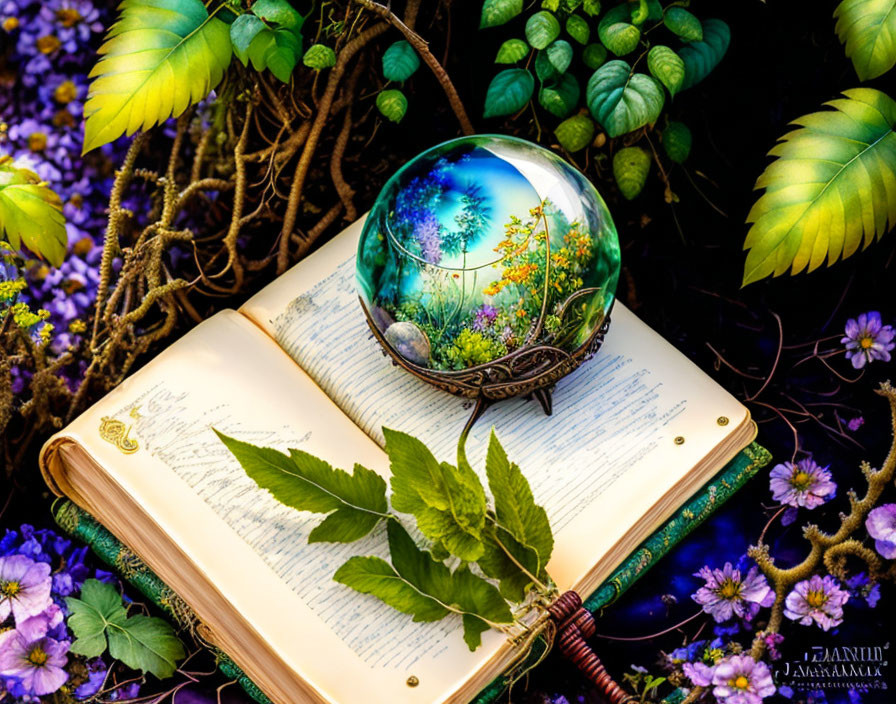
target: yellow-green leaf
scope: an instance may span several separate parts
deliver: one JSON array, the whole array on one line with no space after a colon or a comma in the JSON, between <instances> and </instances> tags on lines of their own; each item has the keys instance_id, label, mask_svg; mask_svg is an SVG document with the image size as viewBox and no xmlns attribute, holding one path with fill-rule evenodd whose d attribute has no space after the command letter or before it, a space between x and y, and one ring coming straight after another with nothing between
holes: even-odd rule
<instances>
[{"instance_id":1,"label":"yellow-green leaf","mask_svg":"<svg viewBox=\"0 0 896 704\"><path fill-rule=\"evenodd\" d=\"M407 99L403 93L397 89L388 89L380 92L377 97L376 105L381 114L391 121L397 123L401 121L406 113L408 104Z\"/></svg>"},{"instance_id":2,"label":"yellow-green leaf","mask_svg":"<svg viewBox=\"0 0 896 704\"><path fill-rule=\"evenodd\" d=\"M44 258L54 266L59 266L66 256L67 236L60 198L37 174L27 169L16 167L10 157L0 157L0 239L6 239L14 249L19 249L23 244L36 255Z\"/></svg>"},{"instance_id":3,"label":"yellow-green leaf","mask_svg":"<svg viewBox=\"0 0 896 704\"><path fill-rule=\"evenodd\" d=\"M845 97L826 103L834 109L805 115L794 122L799 128L785 135L770 153L775 159L757 180L756 187L766 189L748 215L747 222L752 224L744 245L749 251L745 264L744 285L771 275L778 276L791 269L793 274L816 269L827 259L828 266L853 254L863 243L865 248L896 224L896 101L874 89L860 88L844 91Z\"/></svg>"},{"instance_id":4,"label":"yellow-green leaf","mask_svg":"<svg viewBox=\"0 0 896 704\"><path fill-rule=\"evenodd\" d=\"M595 131L595 124L586 114L577 114L565 120L558 125L555 131L556 136L561 145L569 152L575 152L584 148L592 141Z\"/></svg>"},{"instance_id":5,"label":"yellow-green leaf","mask_svg":"<svg viewBox=\"0 0 896 704\"><path fill-rule=\"evenodd\" d=\"M629 54L638 46L641 36L640 29L631 23L631 15L627 3L611 9L601 20L598 27L598 35L603 45L610 51L619 57Z\"/></svg>"},{"instance_id":6,"label":"yellow-green leaf","mask_svg":"<svg viewBox=\"0 0 896 704\"><path fill-rule=\"evenodd\" d=\"M646 182L651 160L647 152L640 147L634 146L621 149L614 155L613 164L613 171L615 179L623 196L628 200L634 199L642 190Z\"/></svg>"},{"instance_id":7,"label":"yellow-green leaf","mask_svg":"<svg viewBox=\"0 0 896 704\"><path fill-rule=\"evenodd\" d=\"M656 45L649 50L647 62L650 73L665 86L673 98L682 85L685 77L685 65L682 59L671 48L661 45Z\"/></svg>"},{"instance_id":8,"label":"yellow-green leaf","mask_svg":"<svg viewBox=\"0 0 896 704\"><path fill-rule=\"evenodd\" d=\"M210 15L200 0L125 0L120 4L121 16L111 28L99 52L102 57L90 74L93 79L84 108L85 122L84 153L111 141L123 134L129 135L140 129L147 129L183 112L190 105L202 100L220 81L230 61L232 52L228 24Z\"/></svg>"},{"instance_id":9,"label":"yellow-green leaf","mask_svg":"<svg viewBox=\"0 0 896 704\"><path fill-rule=\"evenodd\" d=\"M834 15L837 19L836 30L841 42L845 44L847 57L851 58L858 76L863 81L878 77L896 65L896 0L843 0L836 9Z\"/></svg>"}]
</instances>

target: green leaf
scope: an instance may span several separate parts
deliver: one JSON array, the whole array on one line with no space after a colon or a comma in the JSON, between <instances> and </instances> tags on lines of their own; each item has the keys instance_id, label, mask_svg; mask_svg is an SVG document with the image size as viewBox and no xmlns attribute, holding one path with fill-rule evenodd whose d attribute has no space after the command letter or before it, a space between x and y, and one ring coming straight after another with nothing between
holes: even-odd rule
<instances>
[{"instance_id":1,"label":"green leaf","mask_svg":"<svg viewBox=\"0 0 896 704\"><path fill-rule=\"evenodd\" d=\"M692 144L692 135L690 130L685 124L675 121L671 121L662 132L662 142L665 152L672 161L679 164L684 162L689 156Z\"/></svg>"},{"instance_id":2,"label":"green leaf","mask_svg":"<svg viewBox=\"0 0 896 704\"><path fill-rule=\"evenodd\" d=\"M57 194L31 170L17 167L10 157L0 156L0 241L5 238L14 249L19 249L23 244L36 255L44 258L53 266L61 265L65 257L68 241L61 201Z\"/></svg>"},{"instance_id":3,"label":"green leaf","mask_svg":"<svg viewBox=\"0 0 896 704\"><path fill-rule=\"evenodd\" d=\"M835 10L834 17L837 18L836 31L840 40L846 46L846 56L851 58L858 77L863 81L875 78L890 70L896 63L896 0L843 0Z\"/></svg>"},{"instance_id":4,"label":"green leaf","mask_svg":"<svg viewBox=\"0 0 896 704\"><path fill-rule=\"evenodd\" d=\"M647 0L638 0L638 4L637 7L631 4L630 8L631 22L637 26L641 25L649 18L649 9Z\"/></svg>"},{"instance_id":5,"label":"green leaf","mask_svg":"<svg viewBox=\"0 0 896 704\"><path fill-rule=\"evenodd\" d=\"M602 126L610 137L617 137L656 121L660 114L664 103L664 94L662 88L653 78L639 73L632 74L629 64L621 60L614 60L597 69L586 86L586 101L593 116Z\"/></svg>"},{"instance_id":6,"label":"green leaf","mask_svg":"<svg viewBox=\"0 0 896 704\"><path fill-rule=\"evenodd\" d=\"M745 264L744 285L771 275L778 276L791 269L793 274L817 269L826 259L828 266L853 254L863 243L865 248L896 224L896 101L875 89L859 88L843 92L846 97L825 104L835 109L803 116L794 122L799 128L785 135L769 154L777 157L757 180L756 187L766 189L748 215L747 222L752 224L744 245L749 251Z\"/></svg>"},{"instance_id":7,"label":"green leaf","mask_svg":"<svg viewBox=\"0 0 896 704\"><path fill-rule=\"evenodd\" d=\"M649 50L647 62L650 73L665 86L673 97L683 84L685 76L685 63L672 48L661 45L655 45Z\"/></svg>"},{"instance_id":8,"label":"green leaf","mask_svg":"<svg viewBox=\"0 0 896 704\"><path fill-rule=\"evenodd\" d=\"M536 53L535 64L535 71L538 78L542 83L556 78L560 75L551 63L546 51L540 51Z\"/></svg>"},{"instance_id":9,"label":"green leaf","mask_svg":"<svg viewBox=\"0 0 896 704\"><path fill-rule=\"evenodd\" d=\"M254 68L258 71L269 70L281 82L288 83L301 53L301 43L290 29L280 28L272 30L267 28L256 35L249 47L248 56Z\"/></svg>"},{"instance_id":10,"label":"green leaf","mask_svg":"<svg viewBox=\"0 0 896 704\"><path fill-rule=\"evenodd\" d=\"M664 10L659 0L647 0L648 12L648 19L650 20L657 21L663 19Z\"/></svg>"},{"instance_id":11,"label":"green leaf","mask_svg":"<svg viewBox=\"0 0 896 704\"><path fill-rule=\"evenodd\" d=\"M72 646L71 651L89 658L98 657L106 650L108 640L109 654L131 668L155 675L160 678L170 677L174 673L178 661L185 656L182 642L178 639L170 625L162 619L140 615L128 617L122 603L122 598L114 586L89 578L83 583L80 598L65 597L70 614L67 623L77 639Z\"/></svg>"},{"instance_id":12,"label":"green leaf","mask_svg":"<svg viewBox=\"0 0 896 704\"><path fill-rule=\"evenodd\" d=\"M587 14L592 17L596 16L600 13L601 9L601 0L584 0L583 7L583 11Z\"/></svg>"},{"instance_id":13,"label":"green leaf","mask_svg":"<svg viewBox=\"0 0 896 704\"><path fill-rule=\"evenodd\" d=\"M541 8L555 12L558 11L560 4L560 0L543 0L541 4Z\"/></svg>"},{"instance_id":14,"label":"green leaf","mask_svg":"<svg viewBox=\"0 0 896 704\"><path fill-rule=\"evenodd\" d=\"M504 24L520 14L523 8L523 0L485 0L482 7L480 29L496 26Z\"/></svg>"},{"instance_id":15,"label":"green leaf","mask_svg":"<svg viewBox=\"0 0 896 704\"><path fill-rule=\"evenodd\" d=\"M161 679L172 676L177 668L177 662L185 656L183 645L169 624L162 619L138 614L130 617L122 624L112 624L107 631L110 655L132 669L150 673Z\"/></svg>"},{"instance_id":16,"label":"green leaf","mask_svg":"<svg viewBox=\"0 0 896 704\"><path fill-rule=\"evenodd\" d=\"M639 45L641 34L640 30L630 22L630 12L628 6L624 4L613 8L603 17L598 26L598 35L603 45L610 51L618 56L623 56L632 52Z\"/></svg>"},{"instance_id":17,"label":"green leaf","mask_svg":"<svg viewBox=\"0 0 896 704\"><path fill-rule=\"evenodd\" d=\"M605 63L608 54L607 50L602 44L592 43L585 47L583 54L583 61L588 68L595 70Z\"/></svg>"},{"instance_id":18,"label":"green leaf","mask_svg":"<svg viewBox=\"0 0 896 704\"><path fill-rule=\"evenodd\" d=\"M253 14L249 13L238 16L230 26L230 37L234 54L241 62L245 67L248 63L248 50L251 43L260 32L267 29L267 27L264 22Z\"/></svg>"},{"instance_id":19,"label":"green leaf","mask_svg":"<svg viewBox=\"0 0 896 704\"><path fill-rule=\"evenodd\" d=\"M420 60L415 50L406 40L400 40L393 43L384 53L382 59L383 74L387 80L402 82L406 80L419 68Z\"/></svg>"},{"instance_id":20,"label":"green leaf","mask_svg":"<svg viewBox=\"0 0 896 704\"><path fill-rule=\"evenodd\" d=\"M396 511L413 514L420 530L430 541L442 543L449 552L465 561L473 562L483 553L482 532L485 523L486 504L484 491L475 473L467 464L456 467L437 461L423 443L409 435L385 428L386 451L390 459L391 472L392 504Z\"/></svg>"},{"instance_id":21,"label":"green leaf","mask_svg":"<svg viewBox=\"0 0 896 704\"><path fill-rule=\"evenodd\" d=\"M521 545L505 530L499 527L495 527L486 535L484 555L476 562L485 575L499 581L499 593L509 601L517 603L524 601L528 588L534 583L531 576L538 572L538 557L534 550ZM521 564L527 571L519 568Z\"/></svg>"},{"instance_id":22,"label":"green leaf","mask_svg":"<svg viewBox=\"0 0 896 704\"><path fill-rule=\"evenodd\" d=\"M566 26L566 30L569 35L579 43L584 45L588 43L590 39L590 28L586 20L577 15L570 15L567 19Z\"/></svg>"},{"instance_id":23,"label":"green leaf","mask_svg":"<svg viewBox=\"0 0 896 704\"><path fill-rule=\"evenodd\" d=\"M530 16L526 23L525 32L527 40L532 47L536 49L544 49L556 39L557 39L560 33L560 24L554 15L547 11L540 11Z\"/></svg>"},{"instance_id":24,"label":"green leaf","mask_svg":"<svg viewBox=\"0 0 896 704\"><path fill-rule=\"evenodd\" d=\"M308 67L319 71L334 66L336 62L336 55L331 47L321 44L314 44L305 53L303 57L303 64Z\"/></svg>"},{"instance_id":25,"label":"green leaf","mask_svg":"<svg viewBox=\"0 0 896 704\"><path fill-rule=\"evenodd\" d=\"M556 40L544 50L545 55L552 66L558 74L563 74L568 68L572 60L573 54L573 50L570 44L564 40Z\"/></svg>"},{"instance_id":26,"label":"green leaf","mask_svg":"<svg viewBox=\"0 0 896 704\"><path fill-rule=\"evenodd\" d=\"M554 82L544 85L539 93L539 103L552 114L560 118L565 118L574 110L578 103L581 92L577 79L571 74L563 74Z\"/></svg>"},{"instance_id":27,"label":"green leaf","mask_svg":"<svg viewBox=\"0 0 896 704\"><path fill-rule=\"evenodd\" d=\"M215 432L236 458L248 475L260 488L268 490L277 501L294 509L319 513L334 513L310 533L309 542L351 542L369 533L388 512L385 481L374 472L359 465L355 466L353 474L332 467L327 463L305 452L293 449L286 455L274 449L258 447Z\"/></svg>"},{"instance_id":28,"label":"green leaf","mask_svg":"<svg viewBox=\"0 0 896 704\"><path fill-rule=\"evenodd\" d=\"M388 89L380 92L377 97L376 104L381 114L391 121L397 123L401 121L406 113L408 103L406 97L400 90L394 89Z\"/></svg>"},{"instance_id":29,"label":"green leaf","mask_svg":"<svg viewBox=\"0 0 896 704\"><path fill-rule=\"evenodd\" d=\"M487 118L512 114L523 108L531 98L534 91L535 84L533 75L526 69L507 69L500 72L492 79L487 92L483 117Z\"/></svg>"},{"instance_id":30,"label":"green leaf","mask_svg":"<svg viewBox=\"0 0 896 704\"><path fill-rule=\"evenodd\" d=\"M704 79L718 64L724 56L730 43L730 30L727 24L721 20L715 19L707 19L702 23L703 29L703 41L693 42L680 49L678 53L685 65L685 79L680 90L692 87Z\"/></svg>"},{"instance_id":31,"label":"green leaf","mask_svg":"<svg viewBox=\"0 0 896 704\"><path fill-rule=\"evenodd\" d=\"M506 601L492 584L475 575L465 566L461 566L452 574L453 601L465 613L464 638L472 652L480 643L480 635L486 629L475 623L467 623L466 615L477 616L493 623L508 623L513 621L513 616Z\"/></svg>"},{"instance_id":32,"label":"green leaf","mask_svg":"<svg viewBox=\"0 0 896 704\"><path fill-rule=\"evenodd\" d=\"M663 19L666 27L672 32L681 38L685 42L702 41L704 37L703 32L703 27L699 19L689 11L681 7L673 6L666 9Z\"/></svg>"},{"instance_id":33,"label":"green leaf","mask_svg":"<svg viewBox=\"0 0 896 704\"><path fill-rule=\"evenodd\" d=\"M84 153L112 141L123 134L129 135L140 129L148 129L172 116L177 117L190 105L201 101L219 83L231 59L232 51L228 24L210 15L200 0L125 0L120 6L122 10L119 20L111 27L99 52L102 57L90 73L93 78L84 108L85 122Z\"/></svg>"},{"instance_id":34,"label":"green leaf","mask_svg":"<svg viewBox=\"0 0 896 704\"><path fill-rule=\"evenodd\" d=\"M266 22L291 31L299 39L304 19L287 0L254 0L251 9L252 13Z\"/></svg>"},{"instance_id":35,"label":"green leaf","mask_svg":"<svg viewBox=\"0 0 896 704\"><path fill-rule=\"evenodd\" d=\"M512 64L517 62L526 57L529 52L529 45L523 40L514 38L503 42L495 59L495 63L502 64Z\"/></svg>"},{"instance_id":36,"label":"green leaf","mask_svg":"<svg viewBox=\"0 0 896 704\"><path fill-rule=\"evenodd\" d=\"M595 130L595 124L587 115L581 114L577 114L565 120L558 125L555 131L555 135L563 148L572 153L581 150L590 144L594 136Z\"/></svg>"},{"instance_id":37,"label":"green leaf","mask_svg":"<svg viewBox=\"0 0 896 704\"><path fill-rule=\"evenodd\" d=\"M550 558L553 548L553 537L549 521L545 510L536 504L529 484L517 465L510 462L494 431L492 431L486 458L486 472L490 490L494 499L497 522L523 545L534 550L538 559L538 569L536 577L542 573Z\"/></svg>"},{"instance_id":38,"label":"green leaf","mask_svg":"<svg viewBox=\"0 0 896 704\"><path fill-rule=\"evenodd\" d=\"M621 149L614 155L613 164L613 171L615 179L622 195L628 200L632 200L643 190L650 167L651 159L648 153L640 147L634 146Z\"/></svg>"},{"instance_id":39,"label":"green leaf","mask_svg":"<svg viewBox=\"0 0 896 704\"><path fill-rule=\"evenodd\" d=\"M464 641L467 644L470 651L475 651L481 644L481 634L485 632L491 627L486 622L481 619L471 615L465 614L462 619Z\"/></svg>"}]
</instances>

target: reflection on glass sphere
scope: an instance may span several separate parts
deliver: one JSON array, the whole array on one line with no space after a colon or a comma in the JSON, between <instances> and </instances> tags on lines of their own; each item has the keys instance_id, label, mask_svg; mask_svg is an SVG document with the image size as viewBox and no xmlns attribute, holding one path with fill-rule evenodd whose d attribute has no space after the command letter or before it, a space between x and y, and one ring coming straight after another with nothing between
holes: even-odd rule
<instances>
[{"instance_id":1,"label":"reflection on glass sphere","mask_svg":"<svg viewBox=\"0 0 896 704\"><path fill-rule=\"evenodd\" d=\"M436 370L461 370L490 362L528 346L549 345L570 352L582 346L602 324L612 303L619 274L619 244L614 224L600 195L584 176L552 152L524 140L496 135L481 135L450 140L421 154L396 173L386 184L366 220L358 250L357 277L362 299L372 320L390 346L411 364Z\"/></svg>"}]
</instances>

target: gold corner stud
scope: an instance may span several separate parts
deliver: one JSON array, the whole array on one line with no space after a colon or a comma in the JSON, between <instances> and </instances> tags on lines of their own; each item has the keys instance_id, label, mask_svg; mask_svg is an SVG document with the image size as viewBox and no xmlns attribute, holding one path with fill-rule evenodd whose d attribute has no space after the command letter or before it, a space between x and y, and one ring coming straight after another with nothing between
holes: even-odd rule
<instances>
[{"instance_id":1,"label":"gold corner stud","mask_svg":"<svg viewBox=\"0 0 896 704\"><path fill-rule=\"evenodd\" d=\"M101 420L99 431L101 438L114 445L124 454L132 454L140 448L137 440L129 437L130 427L116 419L105 416Z\"/></svg>"},{"instance_id":2,"label":"gold corner stud","mask_svg":"<svg viewBox=\"0 0 896 704\"><path fill-rule=\"evenodd\" d=\"M674 439L674 443L677 445L683 445L685 442L685 438L682 436L676 436Z\"/></svg>"},{"instance_id":3,"label":"gold corner stud","mask_svg":"<svg viewBox=\"0 0 896 704\"><path fill-rule=\"evenodd\" d=\"M729 423L729 418L725 416L721 416L717 418L717 424L720 426L727 426Z\"/></svg>"},{"instance_id":4,"label":"gold corner stud","mask_svg":"<svg viewBox=\"0 0 896 704\"><path fill-rule=\"evenodd\" d=\"M419 685L419 681L418 677L411 675L406 681L406 683L408 687L416 687Z\"/></svg>"}]
</instances>

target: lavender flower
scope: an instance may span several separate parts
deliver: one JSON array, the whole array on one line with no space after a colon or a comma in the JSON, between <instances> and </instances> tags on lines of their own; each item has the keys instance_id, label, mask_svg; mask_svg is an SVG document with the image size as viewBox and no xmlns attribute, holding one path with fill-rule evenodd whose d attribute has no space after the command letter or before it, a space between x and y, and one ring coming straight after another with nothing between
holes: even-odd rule
<instances>
[{"instance_id":1,"label":"lavender flower","mask_svg":"<svg viewBox=\"0 0 896 704\"><path fill-rule=\"evenodd\" d=\"M770 489L775 500L793 507L804 507L810 509L817 507L833 496L836 486L827 467L821 467L810 458L806 458L796 463L786 462L776 465L770 472Z\"/></svg>"},{"instance_id":2,"label":"lavender flower","mask_svg":"<svg viewBox=\"0 0 896 704\"><path fill-rule=\"evenodd\" d=\"M880 598L880 585L877 581L872 581L865 572L859 572L854 575L845 581L845 585L849 593L851 598L865 601L869 608L875 608Z\"/></svg>"},{"instance_id":3,"label":"lavender flower","mask_svg":"<svg viewBox=\"0 0 896 704\"><path fill-rule=\"evenodd\" d=\"M850 360L855 369L860 369L874 360L889 361L891 357L890 352L896 345L893 340L896 335L896 331L889 325L883 325L880 313L876 311L860 314L857 319L848 319L845 328L845 336L840 340L846 349L846 358Z\"/></svg>"},{"instance_id":4,"label":"lavender flower","mask_svg":"<svg viewBox=\"0 0 896 704\"><path fill-rule=\"evenodd\" d=\"M870 536L875 539L875 549L886 559L896 558L896 504L885 504L870 511L866 519L866 528Z\"/></svg>"},{"instance_id":5,"label":"lavender flower","mask_svg":"<svg viewBox=\"0 0 896 704\"><path fill-rule=\"evenodd\" d=\"M692 597L697 603L703 605L703 610L720 623L729 619L736 615L750 621L761 606L770 606L774 599L774 595L765 578L754 565L744 578L740 570L733 567L731 563L726 563L722 569L711 569L706 565L694 575L707 581Z\"/></svg>"},{"instance_id":6,"label":"lavender flower","mask_svg":"<svg viewBox=\"0 0 896 704\"><path fill-rule=\"evenodd\" d=\"M776 690L770 670L766 664L755 660L748 655L733 655L723 660L715 667L712 680L714 686L713 693L719 701L728 704L760 704L764 698L773 694Z\"/></svg>"},{"instance_id":7,"label":"lavender flower","mask_svg":"<svg viewBox=\"0 0 896 704\"><path fill-rule=\"evenodd\" d=\"M34 561L23 555L14 555L0 558L0 622L4 621L12 613L17 624L44 611L52 602L50 594L52 583L50 566L44 563Z\"/></svg>"},{"instance_id":8,"label":"lavender flower","mask_svg":"<svg viewBox=\"0 0 896 704\"><path fill-rule=\"evenodd\" d=\"M685 662L682 667L684 673L694 686L707 687L712 684L715 667L706 664L702 662Z\"/></svg>"},{"instance_id":9,"label":"lavender flower","mask_svg":"<svg viewBox=\"0 0 896 704\"><path fill-rule=\"evenodd\" d=\"M476 310L475 317L473 324L473 329L480 332L491 326L497 317L498 311L496 307L484 303L480 308Z\"/></svg>"},{"instance_id":10,"label":"lavender flower","mask_svg":"<svg viewBox=\"0 0 896 704\"><path fill-rule=\"evenodd\" d=\"M863 416L858 416L851 419L847 422L847 426L851 432L855 432L864 424L864 420Z\"/></svg>"},{"instance_id":11,"label":"lavender flower","mask_svg":"<svg viewBox=\"0 0 896 704\"><path fill-rule=\"evenodd\" d=\"M780 660L781 654L777 647L779 645L784 641L784 636L778 633L769 632L764 635L763 638L769 653L769 655L772 660Z\"/></svg>"},{"instance_id":12,"label":"lavender flower","mask_svg":"<svg viewBox=\"0 0 896 704\"><path fill-rule=\"evenodd\" d=\"M48 695L58 690L68 679L68 673L63 669L67 663L66 654L71 643L65 641L59 641L47 635L49 624L48 620L41 616L34 616L18 624L16 628L0 634L0 676L17 679L28 694L39 696Z\"/></svg>"},{"instance_id":13,"label":"lavender flower","mask_svg":"<svg viewBox=\"0 0 896 704\"><path fill-rule=\"evenodd\" d=\"M785 599L784 615L804 625L810 625L814 622L826 631L843 622L843 606L849 598L849 593L841 588L836 579L827 575L823 577L814 574L810 579L802 581L796 584L793 590Z\"/></svg>"}]
</instances>

